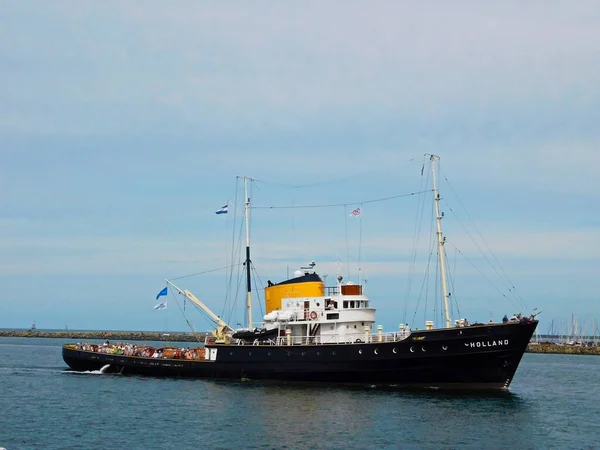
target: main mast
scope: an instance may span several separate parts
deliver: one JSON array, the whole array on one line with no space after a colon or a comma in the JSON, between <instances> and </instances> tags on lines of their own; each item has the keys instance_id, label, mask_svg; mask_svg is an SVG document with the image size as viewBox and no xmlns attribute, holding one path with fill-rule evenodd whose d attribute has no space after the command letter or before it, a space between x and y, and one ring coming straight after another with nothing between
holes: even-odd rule
<instances>
[{"instance_id":1,"label":"main mast","mask_svg":"<svg viewBox=\"0 0 600 450\"><path fill-rule=\"evenodd\" d=\"M447 290L446 271L446 264L444 247L445 239L442 234L441 223L442 217L439 206L440 196L437 187L437 182L435 168L435 161L440 159L439 156L431 154L430 156L433 184L433 189L435 204L436 220L437 230L438 250L442 287L444 302L444 310L445 314L446 328L451 328L451 321L449 313L449 308L448 304L449 294Z\"/></svg>"},{"instance_id":2,"label":"main mast","mask_svg":"<svg viewBox=\"0 0 600 450\"><path fill-rule=\"evenodd\" d=\"M245 262L247 279L247 300L246 304L248 321L248 329L252 331L252 304L251 281L251 275L250 244L249 221L249 211L250 199L248 195L248 177L244 177L245 212L246 243L246 258Z\"/></svg>"}]
</instances>

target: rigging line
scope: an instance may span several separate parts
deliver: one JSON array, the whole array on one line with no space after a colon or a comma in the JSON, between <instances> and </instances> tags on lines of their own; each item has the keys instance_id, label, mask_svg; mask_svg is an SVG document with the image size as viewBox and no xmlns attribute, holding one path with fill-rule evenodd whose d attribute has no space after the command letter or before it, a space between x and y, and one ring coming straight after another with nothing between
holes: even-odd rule
<instances>
[{"instance_id":1,"label":"rigging line","mask_svg":"<svg viewBox=\"0 0 600 450\"><path fill-rule=\"evenodd\" d=\"M236 254L239 255L239 251L236 253L235 241L236 229L236 224L238 215L237 212L237 205L239 204L240 186L240 180L237 176L236 182L235 197L236 203L234 207L234 214L232 230L231 243L231 249L230 260L233 265ZM231 290L231 286L233 282L233 266L229 270L228 276L226 281L226 285L224 305L224 310L230 299Z\"/></svg>"},{"instance_id":2,"label":"rigging line","mask_svg":"<svg viewBox=\"0 0 600 450\"><path fill-rule=\"evenodd\" d=\"M294 209L296 208L292 208L292 218L291 216L292 224L292 233L295 234L295 218ZM293 191L292 192L292 206L295 207L296 200L296 196L298 189L297 189Z\"/></svg>"},{"instance_id":3,"label":"rigging line","mask_svg":"<svg viewBox=\"0 0 600 450\"><path fill-rule=\"evenodd\" d=\"M244 221L240 221L239 224L237 243L237 246L235 243L235 227L233 231L234 233L232 240L232 264L234 259L236 259L238 269L237 276L240 277L240 271L245 263L240 261L242 253L241 250L244 231ZM231 287L233 283L233 266L231 267L228 283L226 289L225 299L222 312L223 317L225 317L227 308L233 311L233 305L229 306L229 303L236 303L231 301ZM231 312L229 316L231 318Z\"/></svg>"},{"instance_id":4,"label":"rigging line","mask_svg":"<svg viewBox=\"0 0 600 450\"><path fill-rule=\"evenodd\" d=\"M452 294L450 301L451 308L456 307L456 311L459 318L461 317L459 305L456 294L455 290L454 277L455 274L452 271L448 270L448 277L449 277L452 290L451 292ZM448 259L448 255L444 247L445 260L447 263ZM455 262L456 260L456 252L455 254Z\"/></svg>"},{"instance_id":5,"label":"rigging line","mask_svg":"<svg viewBox=\"0 0 600 450\"><path fill-rule=\"evenodd\" d=\"M417 302L413 316L412 323L414 324L415 320L419 307L422 298L425 297L425 303L427 303L428 294L429 286L429 279L431 262L433 255L433 247L434 246L430 245L430 249L424 275L423 280L421 284L421 288L417 298ZM404 320L406 323L406 314Z\"/></svg>"},{"instance_id":6,"label":"rigging line","mask_svg":"<svg viewBox=\"0 0 600 450\"><path fill-rule=\"evenodd\" d=\"M265 288L261 278L260 277L254 265L252 264L251 268L254 277L255 285L256 286L260 285L260 286L264 293ZM263 311L263 304L260 297L259 291L257 288L256 293L256 300L258 300L259 308L260 308L261 316L264 316L265 312L267 311Z\"/></svg>"},{"instance_id":7,"label":"rigging line","mask_svg":"<svg viewBox=\"0 0 600 450\"><path fill-rule=\"evenodd\" d=\"M343 206L346 207L354 205L359 205L371 203L387 201L396 199L406 197L423 194L428 192L432 192L432 189L387 197L356 202L351 202L331 204L311 205L285 206L251 206L250 209L297 209L320 208Z\"/></svg>"},{"instance_id":8,"label":"rigging line","mask_svg":"<svg viewBox=\"0 0 600 450\"><path fill-rule=\"evenodd\" d=\"M481 254L494 272L503 283L508 283L509 288L508 290L511 294L515 294L517 300L521 303L524 308L529 309L522 299L516 292L514 286L507 277L503 278L496 268L496 267L489 259L487 255L481 248L470 232L459 218L453 209L449 205L445 200L444 202L452 213L455 218L475 245ZM488 246L488 249L493 256L493 254L491 251ZM500 265L499 263L496 258L496 262Z\"/></svg>"},{"instance_id":9,"label":"rigging line","mask_svg":"<svg viewBox=\"0 0 600 450\"><path fill-rule=\"evenodd\" d=\"M458 253L460 253L462 257L483 276L496 290L501 296L507 299L511 302L514 307L519 308L519 306L514 302L512 298L508 297L490 280L488 276L475 265L470 259L466 257L454 243L449 240L446 241L451 243Z\"/></svg>"},{"instance_id":10,"label":"rigging line","mask_svg":"<svg viewBox=\"0 0 600 450\"><path fill-rule=\"evenodd\" d=\"M235 294L233 295L233 299L229 313L228 319L228 323L231 323L231 319L233 316L235 312L235 310L237 306L237 301L239 297L240 291L242 287L244 281L244 277L243 274L238 273L237 283L236 290ZM246 311L245 310L244 317L242 320L245 323L247 323Z\"/></svg>"},{"instance_id":11,"label":"rigging line","mask_svg":"<svg viewBox=\"0 0 600 450\"><path fill-rule=\"evenodd\" d=\"M361 283L361 260L362 240L362 212L359 218L360 222L359 223L359 241L358 260L358 280L360 285ZM362 203L361 205L361 212L362 210Z\"/></svg>"},{"instance_id":12,"label":"rigging line","mask_svg":"<svg viewBox=\"0 0 600 450\"><path fill-rule=\"evenodd\" d=\"M235 279L235 285L236 289L234 294L231 287L234 283L234 275L232 270L230 282L229 297L228 305L229 309L228 316L230 322L233 315L234 315L237 304L239 298L239 294L243 280L245 269L245 263L241 261L242 257L241 249L243 245L244 235L244 221L240 221L237 243L235 255L239 263Z\"/></svg>"},{"instance_id":13,"label":"rigging line","mask_svg":"<svg viewBox=\"0 0 600 450\"><path fill-rule=\"evenodd\" d=\"M237 281L236 286L235 293L233 293L234 288L230 288L228 294L229 298L229 302L226 309L223 310L223 317L227 323L232 323L232 319L235 309L237 305L237 301L240 288L243 278L239 273L244 269L239 269L235 278ZM231 279L230 286L233 284L234 280L233 273Z\"/></svg>"},{"instance_id":14,"label":"rigging line","mask_svg":"<svg viewBox=\"0 0 600 450\"><path fill-rule=\"evenodd\" d=\"M488 250L502 271L507 282L511 285L515 295L516 295L526 308L527 307L521 298L515 287L505 271L502 265L495 255L485 238L470 215L454 189L452 185L446 177L444 177L450 188L459 202L476 231L477 231Z\"/></svg>"},{"instance_id":15,"label":"rigging line","mask_svg":"<svg viewBox=\"0 0 600 450\"><path fill-rule=\"evenodd\" d=\"M411 262L409 267L405 301L403 316L405 322L407 317L409 300L412 289L413 278L416 264L416 260L421 233L422 226L425 207L425 196L422 196L417 206L415 221L413 232L413 241L411 258ZM427 177L423 180L423 174L425 163L425 155L422 162L421 177L421 190L428 185L429 171L427 173Z\"/></svg>"},{"instance_id":16,"label":"rigging line","mask_svg":"<svg viewBox=\"0 0 600 450\"><path fill-rule=\"evenodd\" d=\"M429 250L427 265L425 269L425 273L423 279L423 283L426 283L425 296L425 302L427 303L428 296L429 292L429 283L431 267L431 259L434 253L434 249L436 245L434 241L434 234L433 230L434 228L435 206L433 202L431 204L431 217L429 221L430 227L428 252ZM420 304L420 300L423 293L423 284L419 296L419 300L417 304L413 318L416 317L418 306ZM423 202L423 213L424 215L425 205ZM436 306L434 296L434 311ZM437 285L437 280L435 277L434 281Z\"/></svg>"},{"instance_id":17,"label":"rigging line","mask_svg":"<svg viewBox=\"0 0 600 450\"><path fill-rule=\"evenodd\" d=\"M241 264L234 264L230 265L218 268L192 274L182 276L178 277L170 278L171 281L201 275L226 269L240 265Z\"/></svg>"},{"instance_id":18,"label":"rigging line","mask_svg":"<svg viewBox=\"0 0 600 450\"><path fill-rule=\"evenodd\" d=\"M451 277L452 291L454 294L454 302L455 302L458 315L459 319L461 317L459 303L456 296L456 292L454 283L454 279L456 275L456 268L457 254L455 250L454 257L454 265L453 270L451 273Z\"/></svg>"},{"instance_id":19,"label":"rigging line","mask_svg":"<svg viewBox=\"0 0 600 450\"><path fill-rule=\"evenodd\" d=\"M199 311L201 316L211 324L211 327L215 325L215 321L201 308L197 305L192 302L192 303L198 312ZM184 318L192 330L193 330L191 323L189 322L185 316L184 317Z\"/></svg>"},{"instance_id":20,"label":"rigging line","mask_svg":"<svg viewBox=\"0 0 600 450\"><path fill-rule=\"evenodd\" d=\"M346 215L346 211L347 205L343 205L343 212L345 220L344 219L345 229L345 241L346 247L347 267L347 274L350 279L350 272L349 253L348 232L348 218Z\"/></svg>"},{"instance_id":21,"label":"rigging line","mask_svg":"<svg viewBox=\"0 0 600 450\"><path fill-rule=\"evenodd\" d=\"M357 176L355 175L348 175L350 176L341 177L336 179L305 184L291 184L275 182L264 180L253 179L253 181L257 182L290 189L299 189L316 187L330 184L337 183L347 180L356 180ZM411 158L402 165L394 168L397 169L401 169L417 163L418 163L417 158ZM361 172L359 176L364 177L370 175L374 175L378 173L378 171L373 171L369 172Z\"/></svg>"},{"instance_id":22,"label":"rigging line","mask_svg":"<svg viewBox=\"0 0 600 450\"><path fill-rule=\"evenodd\" d=\"M196 331L195 330L193 326L188 319L184 311L179 304L177 298L174 293L171 293L171 295L175 301L186 322L192 333L197 339L200 344L201 342L200 337ZM192 304L196 305L192 302Z\"/></svg>"}]
</instances>

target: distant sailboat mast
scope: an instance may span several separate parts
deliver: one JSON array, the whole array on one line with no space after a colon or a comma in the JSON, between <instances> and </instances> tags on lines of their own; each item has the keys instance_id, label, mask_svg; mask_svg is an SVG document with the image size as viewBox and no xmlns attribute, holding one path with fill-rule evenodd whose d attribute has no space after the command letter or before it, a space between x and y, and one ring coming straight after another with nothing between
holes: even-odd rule
<instances>
[{"instance_id":1,"label":"distant sailboat mast","mask_svg":"<svg viewBox=\"0 0 600 450\"><path fill-rule=\"evenodd\" d=\"M441 279L444 302L444 308L446 328L451 328L451 318L450 320L448 301L450 295L447 290L446 271L445 254L444 247L445 239L442 234L441 223L442 217L439 206L440 197L438 189L435 168L435 161L440 159L439 156L431 154L430 156L433 184L433 189L435 205L437 232L438 252L440 267Z\"/></svg>"}]
</instances>

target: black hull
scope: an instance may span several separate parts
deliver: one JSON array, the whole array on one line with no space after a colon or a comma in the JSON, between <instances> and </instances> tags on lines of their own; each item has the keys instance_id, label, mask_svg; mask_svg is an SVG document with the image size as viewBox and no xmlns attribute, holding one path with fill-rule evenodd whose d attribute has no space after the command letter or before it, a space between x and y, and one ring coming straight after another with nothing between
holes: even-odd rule
<instances>
[{"instance_id":1,"label":"black hull","mask_svg":"<svg viewBox=\"0 0 600 450\"><path fill-rule=\"evenodd\" d=\"M110 363L109 372L166 377L181 377L320 382L339 384L355 384L385 386L402 386L466 389L506 389L510 385L522 356L537 325L537 320L515 323L413 332L409 338L402 341L327 345L295 345L291 346L261 345L232 345L216 344L207 346L207 355L216 350L215 360L194 360L130 357L78 350L75 346L64 346L63 358L72 369L80 371L98 370Z\"/></svg>"}]
</instances>

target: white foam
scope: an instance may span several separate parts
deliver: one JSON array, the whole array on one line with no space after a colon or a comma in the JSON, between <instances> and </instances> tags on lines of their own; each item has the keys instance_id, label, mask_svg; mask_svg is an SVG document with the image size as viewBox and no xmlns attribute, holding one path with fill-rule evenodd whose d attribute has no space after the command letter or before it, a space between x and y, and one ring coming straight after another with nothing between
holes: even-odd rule
<instances>
[{"instance_id":1,"label":"white foam","mask_svg":"<svg viewBox=\"0 0 600 450\"><path fill-rule=\"evenodd\" d=\"M68 371L67 373L73 374L86 375L92 374L93 375L101 375L106 374L106 372L110 366L110 364L105 364L102 368L98 370L86 371Z\"/></svg>"}]
</instances>

